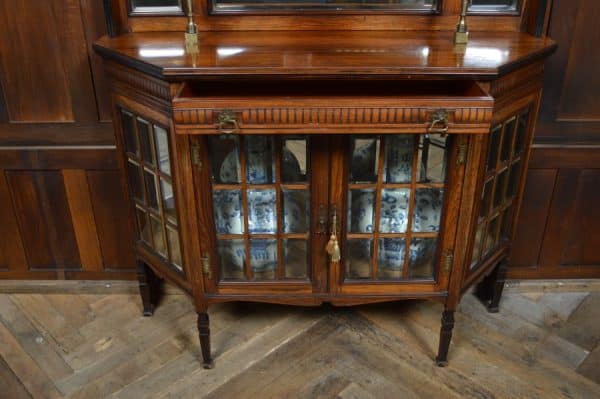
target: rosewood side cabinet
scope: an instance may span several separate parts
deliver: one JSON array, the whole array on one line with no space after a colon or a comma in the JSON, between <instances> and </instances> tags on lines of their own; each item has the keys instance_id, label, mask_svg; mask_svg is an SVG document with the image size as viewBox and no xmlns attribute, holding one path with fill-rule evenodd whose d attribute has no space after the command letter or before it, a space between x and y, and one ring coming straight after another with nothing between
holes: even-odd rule
<instances>
[{"instance_id":1,"label":"rosewood side cabinet","mask_svg":"<svg viewBox=\"0 0 600 399\"><path fill-rule=\"evenodd\" d=\"M208 305L225 301L254 301L313 306L326 302L341 306L407 299L427 299L444 303L437 364L446 365L455 311L462 295L473 285L490 311L497 311L506 267L505 262L519 209L532 134L537 115L544 59L554 50L554 42L519 31L526 1L473 2L469 11L473 26L466 43L455 44L454 32L459 1L401 0L388 2L196 1L197 44L184 41L186 7L179 1L147 2L134 1L116 3L122 26L118 34L98 40L94 48L102 56L110 81L114 122L123 180L136 230L134 242L144 314L152 315L157 279L165 279L190 294L198 312L198 327L205 368L212 367Z\"/></svg>"}]
</instances>

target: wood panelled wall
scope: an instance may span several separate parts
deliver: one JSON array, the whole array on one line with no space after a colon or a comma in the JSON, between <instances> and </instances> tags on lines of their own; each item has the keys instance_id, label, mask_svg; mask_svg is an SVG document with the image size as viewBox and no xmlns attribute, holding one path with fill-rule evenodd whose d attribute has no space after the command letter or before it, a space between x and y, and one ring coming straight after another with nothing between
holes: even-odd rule
<instances>
[{"instance_id":1,"label":"wood panelled wall","mask_svg":"<svg viewBox=\"0 0 600 399\"><path fill-rule=\"evenodd\" d=\"M106 32L101 1L94 0L0 1L0 209L0 279L129 279L135 277L131 246L131 222L128 218L118 176L106 83L99 58L91 50L92 41ZM546 21L547 33L559 42L559 50L548 62L543 100L517 235L511 257L510 277L517 278L600 277L600 179L600 80L598 76L600 31L596 22L600 17L600 2L593 0L554 1L532 0L536 4L552 6Z\"/></svg>"},{"instance_id":2,"label":"wood panelled wall","mask_svg":"<svg viewBox=\"0 0 600 399\"><path fill-rule=\"evenodd\" d=\"M597 25L600 15L600 2L596 0L573 0L569 1L554 1L547 24L549 35L560 44L557 53L549 59L546 69L544 91L535 140L517 232L511 255L509 276L513 278L600 278L600 164L600 78L597 71L600 61L600 30Z\"/></svg>"},{"instance_id":3,"label":"wood panelled wall","mask_svg":"<svg viewBox=\"0 0 600 399\"><path fill-rule=\"evenodd\" d=\"M132 233L118 172L106 84L99 58L90 50L92 42L106 32L101 1L94 0L0 1L0 154L0 279L134 279L134 261L130 243Z\"/></svg>"}]
</instances>

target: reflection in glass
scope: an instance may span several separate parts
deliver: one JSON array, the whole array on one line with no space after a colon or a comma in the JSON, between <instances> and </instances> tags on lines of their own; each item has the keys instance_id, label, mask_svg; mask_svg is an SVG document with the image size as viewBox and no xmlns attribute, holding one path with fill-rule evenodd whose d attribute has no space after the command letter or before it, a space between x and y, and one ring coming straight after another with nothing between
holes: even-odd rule
<instances>
[{"instance_id":1,"label":"reflection in glass","mask_svg":"<svg viewBox=\"0 0 600 399\"><path fill-rule=\"evenodd\" d=\"M159 210L158 203L159 205L158 198L157 186L156 180L156 176L151 172L145 169L144 170L144 179L147 191L148 197L148 205L157 211Z\"/></svg>"},{"instance_id":2,"label":"reflection in glass","mask_svg":"<svg viewBox=\"0 0 600 399\"><path fill-rule=\"evenodd\" d=\"M352 148L351 177L351 181L357 183L372 183L377 181L377 173L379 149L379 139L367 138L360 138L352 137Z\"/></svg>"},{"instance_id":3,"label":"reflection in glass","mask_svg":"<svg viewBox=\"0 0 600 399\"><path fill-rule=\"evenodd\" d=\"M408 217L408 209L409 205L410 189L383 189L382 191L380 217L379 228L379 232L384 233L403 233L407 231Z\"/></svg>"},{"instance_id":4,"label":"reflection in glass","mask_svg":"<svg viewBox=\"0 0 600 399\"><path fill-rule=\"evenodd\" d=\"M121 110L121 121L123 134L125 145L125 150L130 153L136 155L134 156L139 157L139 152L135 135L134 116L128 112Z\"/></svg>"},{"instance_id":5,"label":"reflection in glass","mask_svg":"<svg viewBox=\"0 0 600 399\"><path fill-rule=\"evenodd\" d=\"M379 238L378 271L378 279L388 280L393 279L401 279L402 275L405 257L405 244L406 242L404 238Z\"/></svg>"},{"instance_id":6,"label":"reflection in glass","mask_svg":"<svg viewBox=\"0 0 600 399\"><path fill-rule=\"evenodd\" d=\"M308 251L306 240L300 239L283 239L283 253L285 269L285 277L295 279L304 279L308 277L308 267L307 269Z\"/></svg>"},{"instance_id":7,"label":"reflection in glass","mask_svg":"<svg viewBox=\"0 0 600 399\"><path fill-rule=\"evenodd\" d=\"M218 234L241 234L244 232L243 213L241 203L241 194L239 190L215 190L213 193L213 205L216 230Z\"/></svg>"},{"instance_id":8,"label":"reflection in glass","mask_svg":"<svg viewBox=\"0 0 600 399\"><path fill-rule=\"evenodd\" d=\"M519 116L516 134L515 147L515 156L520 155L523 151L527 134L527 130L529 117L529 110Z\"/></svg>"},{"instance_id":9,"label":"reflection in glass","mask_svg":"<svg viewBox=\"0 0 600 399\"><path fill-rule=\"evenodd\" d=\"M412 168L414 148L414 135L392 135L385 138L385 161L383 181L386 183L407 183L411 181L412 177Z\"/></svg>"},{"instance_id":10,"label":"reflection in glass","mask_svg":"<svg viewBox=\"0 0 600 399\"><path fill-rule=\"evenodd\" d=\"M502 218L501 233L501 238L504 239L508 239L511 234L513 213L513 206L511 205L506 209L504 210Z\"/></svg>"},{"instance_id":11,"label":"reflection in glass","mask_svg":"<svg viewBox=\"0 0 600 399\"><path fill-rule=\"evenodd\" d=\"M254 280L272 280L276 278L277 267L278 263L277 258L277 241L274 239L251 239L250 244L251 260L250 264L254 275Z\"/></svg>"},{"instance_id":12,"label":"reflection in glass","mask_svg":"<svg viewBox=\"0 0 600 399\"><path fill-rule=\"evenodd\" d=\"M512 149L512 145L513 139L515 132L516 122L516 118L512 118L504 124L504 133L502 143L502 147L500 160L503 162L507 161L510 157Z\"/></svg>"},{"instance_id":13,"label":"reflection in glass","mask_svg":"<svg viewBox=\"0 0 600 399\"><path fill-rule=\"evenodd\" d=\"M306 138L286 138L283 138L281 161L281 179L283 183L307 182L307 167L308 161L307 142Z\"/></svg>"},{"instance_id":14,"label":"reflection in glass","mask_svg":"<svg viewBox=\"0 0 600 399\"><path fill-rule=\"evenodd\" d=\"M246 167L247 171L247 182L250 184L264 184L274 182L274 170L272 136L246 136L245 140L247 163Z\"/></svg>"},{"instance_id":15,"label":"reflection in glass","mask_svg":"<svg viewBox=\"0 0 600 399\"><path fill-rule=\"evenodd\" d=\"M131 12L139 14L165 14L182 13L183 11L182 7L181 0L130 0L131 8Z\"/></svg>"},{"instance_id":16,"label":"reflection in glass","mask_svg":"<svg viewBox=\"0 0 600 399\"><path fill-rule=\"evenodd\" d=\"M496 167L498 154L498 150L500 138L502 128L502 124L494 128L491 133L489 139L488 137L489 143L487 158L487 170L488 172L495 169Z\"/></svg>"},{"instance_id":17,"label":"reflection in glass","mask_svg":"<svg viewBox=\"0 0 600 399\"><path fill-rule=\"evenodd\" d=\"M447 137L437 134L428 134L426 135L421 135L420 138L418 158L419 172L419 182L428 183L444 183L446 174L447 154L446 148L447 142Z\"/></svg>"},{"instance_id":18,"label":"reflection in glass","mask_svg":"<svg viewBox=\"0 0 600 399\"><path fill-rule=\"evenodd\" d=\"M443 190L438 188L417 188L415 195L414 216L412 228L412 231L417 232L434 232L439 230L442 208Z\"/></svg>"},{"instance_id":19,"label":"reflection in glass","mask_svg":"<svg viewBox=\"0 0 600 399\"><path fill-rule=\"evenodd\" d=\"M482 223L477 226L477 228L473 248L471 262L471 268L477 265L480 255L484 238L484 228L485 224Z\"/></svg>"},{"instance_id":20,"label":"reflection in glass","mask_svg":"<svg viewBox=\"0 0 600 399\"><path fill-rule=\"evenodd\" d=\"M148 215L143 209L136 207L136 213L138 226L138 230L140 235L140 239L149 245L152 245L150 225L148 219Z\"/></svg>"},{"instance_id":21,"label":"reflection in glass","mask_svg":"<svg viewBox=\"0 0 600 399\"><path fill-rule=\"evenodd\" d=\"M171 173L169 153L168 136L166 130L159 126L154 125L155 141L155 146L157 154L158 164L159 170L168 175L172 174Z\"/></svg>"},{"instance_id":22,"label":"reflection in glass","mask_svg":"<svg viewBox=\"0 0 600 399\"><path fill-rule=\"evenodd\" d=\"M209 139L209 151L211 162L213 182L220 184L236 183L240 183L239 141L238 137L224 136L211 136Z\"/></svg>"},{"instance_id":23,"label":"reflection in glass","mask_svg":"<svg viewBox=\"0 0 600 399\"><path fill-rule=\"evenodd\" d=\"M182 257L180 244L179 240L179 236L178 231L174 229L167 225L167 236L170 252L170 259L171 263L175 266L181 271L183 271L182 264Z\"/></svg>"},{"instance_id":24,"label":"reflection in glass","mask_svg":"<svg viewBox=\"0 0 600 399\"><path fill-rule=\"evenodd\" d=\"M154 250L158 253L165 258L167 258L167 249L164 235L162 222L158 219L152 216L150 216L154 246Z\"/></svg>"},{"instance_id":25,"label":"reflection in glass","mask_svg":"<svg viewBox=\"0 0 600 399\"><path fill-rule=\"evenodd\" d=\"M369 279L371 275L372 243L372 239L351 239L346 242L346 278L351 279Z\"/></svg>"},{"instance_id":26,"label":"reflection in glass","mask_svg":"<svg viewBox=\"0 0 600 399\"><path fill-rule=\"evenodd\" d=\"M274 234L277 230L276 193L274 189L259 190L247 190L248 202L248 225L249 233L253 234L266 233Z\"/></svg>"},{"instance_id":27,"label":"reflection in glass","mask_svg":"<svg viewBox=\"0 0 600 399\"><path fill-rule=\"evenodd\" d=\"M251 12L262 12L283 10L304 11L308 10L319 11L344 11L371 10L390 11L431 12L437 10L437 0L372 0L368 1L358 0L331 0L325 1L303 0L291 0L287 1L271 0L254 0L250 1L240 0L211 0L213 12L218 13L238 12L242 11Z\"/></svg>"},{"instance_id":28,"label":"reflection in glass","mask_svg":"<svg viewBox=\"0 0 600 399\"><path fill-rule=\"evenodd\" d=\"M415 278L426 279L433 278L434 272L435 258L437 246L437 238L413 238L410 247L409 270L409 278L417 279Z\"/></svg>"},{"instance_id":29,"label":"reflection in glass","mask_svg":"<svg viewBox=\"0 0 600 399\"><path fill-rule=\"evenodd\" d=\"M483 218L488 215L488 214L490 210L491 198L494 180L493 179L485 183L483 192L481 205L480 210L480 218Z\"/></svg>"},{"instance_id":30,"label":"reflection in glass","mask_svg":"<svg viewBox=\"0 0 600 399\"><path fill-rule=\"evenodd\" d=\"M372 233L374 228L375 210L375 190L369 189L371 190L350 190L348 196L348 228L350 233Z\"/></svg>"},{"instance_id":31,"label":"reflection in glass","mask_svg":"<svg viewBox=\"0 0 600 399\"><path fill-rule=\"evenodd\" d=\"M303 233L308 231L309 222L309 198L308 191L304 190L289 190L283 189L283 229L284 233Z\"/></svg>"},{"instance_id":32,"label":"reflection in glass","mask_svg":"<svg viewBox=\"0 0 600 399\"><path fill-rule=\"evenodd\" d=\"M138 118L138 130L141 150L141 154L144 161L149 164L154 165L154 159L151 142L151 128L148 122Z\"/></svg>"},{"instance_id":33,"label":"reflection in glass","mask_svg":"<svg viewBox=\"0 0 600 399\"><path fill-rule=\"evenodd\" d=\"M520 175L520 162L515 162L511 167L510 172L510 176L508 184L507 189L506 197L509 198L513 197L516 193Z\"/></svg>"},{"instance_id":34,"label":"reflection in glass","mask_svg":"<svg viewBox=\"0 0 600 399\"><path fill-rule=\"evenodd\" d=\"M175 202L172 185L164 179L162 178L160 179L161 185L161 190L163 201L163 210L166 216L171 219L172 222L176 223L176 217L177 219L176 211Z\"/></svg>"},{"instance_id":35,"label":"reflection in glass","mask_svg":"<svg viewBox=\"0 0 600 399\"><path fill-rule=\"evenodd\" d=\"M143 203L144 201L144 196L142 180L141 175L141 168L130 160L127 163L130 191L133 198Z\"/></svg>"},{"instance_id":36,"label":"reflection in glass","mask_svg":"<svg viewBox=\"0 0 600 399\"><path fill-rule=\"evenodd\" d=\"M486 255L492 250L496 247L497 242L497 238L498 218L496 217L489 221L487 228L487 233L485 238L484 251L484 255Z\"/></svg>"},{"instance_id":37,"label":"reflection in glass","mask_svg":"<svg viewBox=\"0 0 600 399\"><path fill-rule=\"evenodd\" d=\"M468 11L472 13L500 13L513 12L517 11L518 0L471 0L469 6Z\"/></svg>"},{"instance_id":38,"label":"reflection in glass","mask_svg":"<svg viewBox=\"0 0 600 399\"><path fill-rule=\"evenodd\" d=\"M220 262L221 278L227 280L233 279L236 280L244 279L244 267L246 254L245 253L245 244L243 239L235 239L231 240L217 240L217 249L219 256Z\"/></svg>"},{"instance_id":39,"label":"reflection in glass","mask_svg":"<svg viewBox=\"0 0 600 399\"><path fill-rule=\"evenodd\" d=\"M496 181L496 186L494 196L494 208L498 207L503 202L505 197L505 193L508 177L508 170L506 169L497 176Z\"/></svg>"}]
</instances>

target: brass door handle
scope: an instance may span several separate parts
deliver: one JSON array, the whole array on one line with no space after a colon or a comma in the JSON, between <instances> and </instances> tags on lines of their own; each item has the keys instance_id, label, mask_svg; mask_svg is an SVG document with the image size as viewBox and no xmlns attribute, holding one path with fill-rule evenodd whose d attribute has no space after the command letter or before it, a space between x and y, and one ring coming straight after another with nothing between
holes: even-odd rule
<instances>
[{"instance_id":1,"label":"brass door handle","mask_svg":"<svg viewBox=\"0 0 600 399\"><path fill-rule=\"evenodd\" d=\"M427 131L434 134L446 134L449 128L448 125L448 115L447 111L443 110L438 110L432 115L431 120L431 124Z\"/></svg>"},{"instance_id":2,"label":"brass door handle","mask_svg":"<svg viewBox=\"0 0 600 399\"><path fill-rule=\"evenodd\" d=\"M236 115L233 111L226 110L219 113L218 118L218 129L219 133L224 134L233 134L239 132L239 127Z\"/></svg>"}]
</instances>

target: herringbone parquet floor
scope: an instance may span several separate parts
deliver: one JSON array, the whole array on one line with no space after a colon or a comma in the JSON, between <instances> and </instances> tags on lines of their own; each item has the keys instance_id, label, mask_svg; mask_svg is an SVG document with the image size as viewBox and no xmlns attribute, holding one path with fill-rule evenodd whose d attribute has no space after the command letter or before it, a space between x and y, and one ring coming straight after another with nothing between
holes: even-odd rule
<instances>
[{"instance_id":1,"label":"herringbone parquet floor","mask_svg":"<svg viewBox=\"0 0 600 399\"><path fill-rule=\"evenodd\" d=\"M437 368L433 361L437 344L441 305L424 302L406 302L341 309L326 307L311 309L259 304L224 304L210 308L215 369L201 369L193 308L185 295L167 294L152 318L142 318L139 299L132 287L121 294L34 294L22 293L0 294L0 398L203 398L544 398L600 398L600 291L584 287L570 292L566 289L509 287L497 315L488 314L472 295L465 296L458 315L447 369Z\"/></svg>"}]
</instances>

